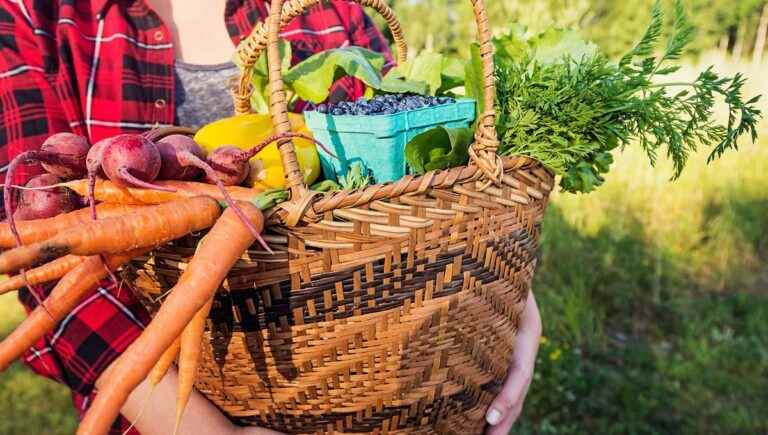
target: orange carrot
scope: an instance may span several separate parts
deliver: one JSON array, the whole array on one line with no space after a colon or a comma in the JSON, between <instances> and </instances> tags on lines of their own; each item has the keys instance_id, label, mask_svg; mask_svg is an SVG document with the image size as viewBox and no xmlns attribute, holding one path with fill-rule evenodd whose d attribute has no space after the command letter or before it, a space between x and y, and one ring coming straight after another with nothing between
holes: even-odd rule
<instances>
[{"instance_id":1,"label":"orange carrot","mask_svg":"<svg viewBox=\"0 0 768 435\"><path fill-rule=\"evenodd\" d=\"M214 185L196 182L174 181L155 181L154 184L170 189L176 190L176 192L169 192L131 187L121 187L110 181L97 179L94 192L97 201L109 203L130 204L159 204L178 199L203 195L212 197L220 201L224 200L222 192ZM233 199L243 201L252 201L261 191L256 189L234 186L227 186L226 190ZM87 180L76 180L60 184L82 195L87 195L88 191Z\"/></svg>"},{"instance_id":2,"label":"orange carrot","mask_svg":"<svg viewBox=\"0 0 768 435\"><path fill-rule=\"evenodd\" d=\"M154 387L159 384L178 355L179 355L181 339L180 337L173 342L171 346L167 348L161 357L152 369L148 377L151 386Z\"/></svg>"},{"instance_id":3,"label":"orange carrot","mask_svg":"<svg viewBox=\"0 0 768 435\"><path fill-rule=\"evenodd\" d=\"M142 382L165 351L179 335L196 314L212 298L231 268L256 239L232 209L228 208L202 241L181 277L143 333L134 341L117 361L96 397L78 430L78 435L102 435L107 433L130 393ZM264 217L256 207L249 203L240 203L241 210L259 229L263 229Z\"/></svg>"},{"instance_id":4,"label":"orange carrot","mask_svg":"<svg viewBox=\"0 0 768 435\"><path fill-rule=\"evenodd\" d=\"M66 230L47 240L33 244L19 247L0 254L0 273L6 273L30 266L35 266L67 254L83 255L114 254L144 247L155 247L192 232L210 227L220 215L220 207L214 198L201 196L193 198L182 199L151 207L147 207L127 215L96 220Z\"/></svg>"},{"instance_id":5,"label":"orange carrot","mask_svg":"<svg viewBox=\"0 0 768 435\"><path fill-rule=\"evenodd\" d=\"M178 369L178 382L176 412L176 418L174 431L174 435L177 433L185 409L191 395L196 376L202 349L202 341L205 328L205 323L212 305L213 299L211 298L195 315L191 322L184 329L180 338L180 347Z\"/></svg>"},{"instance_id":6,"label":"orange carrot","mask_svg":"<svg viewBox=\"0 0 768 435\"><path fill-rule=\"evenodd\" d=\"M0 372L5 370L11 363L19 357L46 333L54 329L59 322L76 307L86 294L93 290L97 284L109 274L99 255L88 257L78 266L63 276L42 304L37 306L21 324L7 337L0 344ZM108 269L114 269L124 264L133 258L148 252L147 248L106 257Z\"/></svg>"},{"instance_id":7,"label":"orange carrot","mask_svg":"<svg viewBox=\"0 0 768 435\"><path fill-rule=\"evenodd\" d=\"M44 219L17 222L16 226L23 244L29 244L47 239L62 231L74 226L89 222L91 219L88 208L77 210L50 218ZM144 206L116 204L98 204L97 209L102 217L112 217L127 214L141 209ZM7 222L0 225L0 248L7 248L16 247L16 242Z\"/></svg>"},{"instance_id":8,"label":"orange carrot","mask_svg":"<svg viewBox=\"0 0 768 435\"><path fill-rule=\"evenodd\" d=\"M26 271L26 277L27 283L24 282L24 276L18 275L11 277L0 283L0 295L13 291L25 286L41 284L57 280L86 260L87 257L68 255L45 264L39 267Z\"/></svg>"}]
</instances>

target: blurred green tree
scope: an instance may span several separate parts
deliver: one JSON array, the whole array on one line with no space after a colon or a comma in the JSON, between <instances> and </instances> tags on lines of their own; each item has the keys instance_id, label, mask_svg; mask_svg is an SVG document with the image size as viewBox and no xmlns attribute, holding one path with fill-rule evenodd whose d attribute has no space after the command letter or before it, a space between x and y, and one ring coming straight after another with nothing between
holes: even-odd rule
<instances>
[{"instance_id":1,"label":"blurred green tree","mask_svg":"<svg viewBox=\"0 0 768 435\"><path fill-rule=\"evenodd\" d=\"M580 28L586 37L599 44L606 53L615 56L627 50L641 35L647 23L654 0L636 0L632 2L617 2L613 0L492 0L485 3L494 33L506 31L511 23L520 23L535 32L552 25ZM716 49L732 54L736 58L759 58L765 48L766 31L768 26L768 0L685 0L691 20L697 27L698 35L690 50L694 54ZM412 53L427 50L463 55L467 54L467 45L476 37L472 7L468 0L390 0L391 5L399 16ZM674 0L662 0L670 9Z\"/></svg>"}]
</instances>

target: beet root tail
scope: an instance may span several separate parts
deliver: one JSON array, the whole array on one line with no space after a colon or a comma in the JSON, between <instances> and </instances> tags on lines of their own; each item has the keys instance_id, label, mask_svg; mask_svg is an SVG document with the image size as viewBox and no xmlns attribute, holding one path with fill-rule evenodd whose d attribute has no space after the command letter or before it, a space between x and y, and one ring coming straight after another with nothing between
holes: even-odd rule
<instances>
[{"instance_id":1,"label":"beet root tail","mask_svg":"<svg viewBox=\"0 0 768 435\"><path fill-rule=\"evenodd\" d=\"M23 243L16 227L12 202L13 196L13 186L12 182L14 173L19 164L35 162L39 153L35 151L29 151L19 155L11 161L8 167L4 185L3 199L4 203L4 207L10 230L15 240L17 247L21 247ZM33 286L28 283L25 271L23 268L20 272L24 283L29 290L38 305L42 305L49 317L50 313L45 306L40 296L39 286Z\"/></svg>"},{"instance_id":2,"label":"beet root tail","mask_svg":"<svg viewBox=\"0 0 768 435\"><path fill-rule=\"evenodd\" d=\"M327 148L323 143L308 135L297 132L285 132L285 133L273 135L267 138L244 153L244 157L248 160L252 158L266 147L272 143L279 140L289 138L302 138L312 142L333 158L338 159L338 157Z\"/></svg>"},{"instance_id":3,"label":"beet root tail","mask_svg":"<svg viewBox=\"0 0 768 435\"><path fill-rule=\"evenodd\" d=\"M132 185L136 187L167 192L172 193L177 193L176 189L169 188L157 185L150 182L143 181L132 175L128 169L124 167L117 170L120 177L124 183Z\"/></svg>"},{"instance_id":4,"label":"beet root tail","mask_svg":"<svg viewBox=\"0 0 768 435\"><path fill-rule=\"evenodd\" d=\"M203 170L210 179L213 180L221 192L228 207L231 207L236 214L264 249L271 254L273 254L272 250L262 238L260 233L251 221L245 215L237 205L212 167L201 159L189 152L183 152L178 154L180 162L186 166L193 166Z\"/></svg>"}]
</instances>

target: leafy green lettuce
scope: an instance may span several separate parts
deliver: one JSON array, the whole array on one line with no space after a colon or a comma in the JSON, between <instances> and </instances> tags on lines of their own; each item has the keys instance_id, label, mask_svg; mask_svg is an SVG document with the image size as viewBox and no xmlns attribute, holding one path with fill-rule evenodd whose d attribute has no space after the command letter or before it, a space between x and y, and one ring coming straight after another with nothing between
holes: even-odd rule
<instances>
[{"instance_id":1,"label":"leafy green lettuce","mask_svg":"<svg viewBox=\"0 0 768 435\"><path fill-rule=\"evenodd\" d=\"M406 160L413 173L422 174L432 170L445 169L466 164L469 159L468 148L473 139L473 128L450 128L438 126L417 135L406 145L405 152Z\"/></svg>"}]
</instances>

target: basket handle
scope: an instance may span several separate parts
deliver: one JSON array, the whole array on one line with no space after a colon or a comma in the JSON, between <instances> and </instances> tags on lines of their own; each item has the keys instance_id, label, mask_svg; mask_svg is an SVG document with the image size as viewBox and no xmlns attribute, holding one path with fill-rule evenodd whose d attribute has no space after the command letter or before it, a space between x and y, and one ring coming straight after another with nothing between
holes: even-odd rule
<instances>
[{"instance_id":1,"label":"basket handle","mask_svg":"<svg viewBox=\"0 0 768 435\"><path fill-rule=\"evenodd\" d=\"M480 187L481 191L493 184L501 185L504 171L503 161L497 153L499 143L496 132L495 96L496 92L494 76L493 47L484 0L470 0L472 4L477 27L477 35L482 65L483 79L483 96L484 110L478 117L474 143L470 145L469 150L470 159L475 163L485 176L485 180Z\"/></svg>"},{"instance_id":2,"label":"basket handle","mask_svg":"<svg viewBox=\"0 0 768 435\"><path fill-rule=\"evenodd\" d=\"M270 111L275 128L274 133L279 135L291 130L287 112L287 104L282 75L278 41L281 28L310 7L322 0L290 0L286 3L282 0L276 0L271 3L271 11L265 26L262 22L255 26L251 33L238 47L237 54L243 66L239 84L234 96L235 114L244 114L250 112L250 97L251 91L249 82L252 70L264 48L267 48L270 89ZM290 213L286 223L290 225L297 223L310 203L312 197L304 183L292 140L287 138L278 141L277 145L281 156L287 184L291 192L291 201L296 211ZM362 6L371 7L381 14L387 23L397 46L397 63L402 64L407 59L407 47L400 24L391 8L382 0L352 0Z\"/></svg>"},{"instance_id":3,"label":"basket handle","mask_svg":"<svg viewBox=\"0 0 768 435\"><path fill-rule=\"evenodd\" d=\"M233 97L236 114L245 114L251 112L250 99L252 91L250 84L250 79L253 68L268 44L268 29L265 22L258 22L247 37L238 45L236 55L243 68L237 88ZM407 46L400 24L391 8L382 0L351 0L363 6L375 9L385 20L393 36L396 47L396 64L403 64L407 58ZM288 0L282 7L282 12L280 22L280 30L307 9L321 2L323 0ZM271 10L279 10L274 4Z\"/></svg>"},{"instance_id":4,"label":"basket handle","mask_svg":"<svg viewBox=\"0 0 768 435\"><path fill-rule=\"evenodd\" d=\"M493 184L501 185L504 168L502 158L497 154L498 144L495 127L496 116L494 107L495 95L493 48L484 0L471 0L477 27L483 74L483 92L484 112L479 114L474 141L469 148L470 158L480 170L479 178L484 178L479 187L481 191ZM290 130L285 90L282 75L279 48L279 33L281 26L319 0L291 0L284 6L284 0L273 0L271 12L266 24L266 43L267 50L270 88L270 110L276 134L282 134ZM313 195L304 184L291 139L287 138L277 142L286 175L287 184L291 192L291 199L282 205L287 211L286 224L291 227L297 223L312 204ZM250 110L250 101L242 101L242 97L249 94L247 81L250 77L250 72L264 46L263 29L252 33L240 54L244 66L240 89L237 94L241 99L236 98L236 106L238 113L245 113L245 103ZM397 42L398 50L398 62L403 62L406 54L405 45L399 23L390 8L381 0L354 0L362 5L373 7L385 17Z\"/></svg>"}]
</instances>

